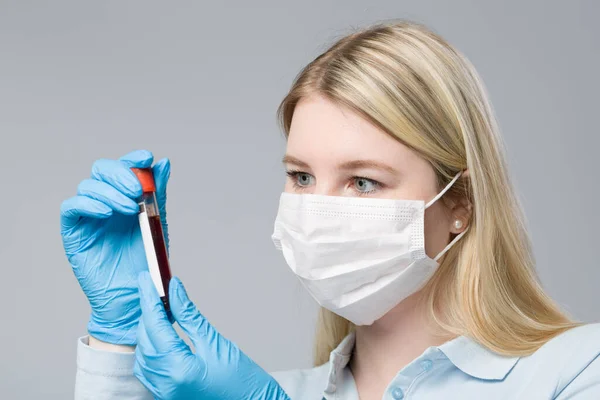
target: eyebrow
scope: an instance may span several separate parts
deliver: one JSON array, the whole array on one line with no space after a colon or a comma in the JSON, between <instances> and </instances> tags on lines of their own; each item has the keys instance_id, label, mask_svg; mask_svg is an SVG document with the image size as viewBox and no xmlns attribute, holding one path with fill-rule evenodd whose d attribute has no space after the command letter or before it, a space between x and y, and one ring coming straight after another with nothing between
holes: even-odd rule
<instances>
[{"instance_id":1,"label":"eyebrow","mask_svg":"<svg viewBox=\"0 0 600 400\"><path fill-rule=\"evenodd\" d=\"M293 156L287 154L283 157L282 162L285 164L291 164L304 168L309 168L308 164Z\"/></svg>"},{"instance_id":2,"label":"eyebrow","mask_svg":"<svg viewBox=\"0 0 600 400\"><path fill-rule=\"evenodd\" d=\"M352 161L344 162L338 166L339 169L344 170L369 169L377 169L385 171L393 174L397 174L400 172L388 165L374 160L354 160ZM285 164L292 164L304 168L309 168L309 165L305 162L301 160L296 157L286 154L281 161Z\"/></svg>"}]
</instances>

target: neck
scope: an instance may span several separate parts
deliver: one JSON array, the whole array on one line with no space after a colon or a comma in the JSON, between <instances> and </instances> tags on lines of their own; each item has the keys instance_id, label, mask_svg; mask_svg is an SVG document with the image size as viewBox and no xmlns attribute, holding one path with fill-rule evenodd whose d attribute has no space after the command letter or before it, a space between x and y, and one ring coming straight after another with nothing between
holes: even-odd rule
<instances>
[{"instance_id":1,"label":"neck","mask_svg":"<svg viewBox=\"0 0 600 400\"><path fill-rule=\"evenodd\" d=\"M403 301L383 317L370 326L356 326L356 342L350 366L361 400L372 399L381 399L385 389L400 370L424 352L428 347L440 345L449 340L450 336L441 336L432 329L428 319L426 307L421 293L416 293Z\"/></svg>"}]
</instances>

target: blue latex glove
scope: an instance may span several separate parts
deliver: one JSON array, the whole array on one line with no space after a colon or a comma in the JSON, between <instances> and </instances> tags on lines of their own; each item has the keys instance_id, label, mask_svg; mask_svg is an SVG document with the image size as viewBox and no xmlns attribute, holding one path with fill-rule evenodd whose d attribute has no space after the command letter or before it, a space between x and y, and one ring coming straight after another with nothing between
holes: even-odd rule
<instances>
[{"instance_id":1,"label":"blue latex glove","mask_svg":"<svg viewBox=\"0 0 600 400\"><path fill-rule=\"evenodd\" d=\"M91 314L88 325L89 334L102 341L115 344L136 345L137 324L141 314L139 302L137 277L140 272L148 269L137 215L139 208L135 200L142 194L141 184L129 167L147 168L153 164L153 154L147 151L135 151L117 160L99 160L94 163L90 179L83 180L79 185L77 195L63 202L61 209L61 234L66 255L77 279L91 306ZM169 159L162 159L153 168L157 190L157 196L165 234L168 243L166 216L166 188L170 172Z\"/></svg>"},{"instance_id":2,"label":"blue latex glove","mask_svg":"<svg viewBox=\"0 0 600 400\"><path fill-rule=\"evenodd\" d=\"M186 343L180 338L167 318L161 301L148 273L143 272L139 278L142 319L138 328L138 342L134 374L153 395L156 399L165 400L289 400L288 396L272 377L248 357L234 344L219 334L201 314L189 299L181 282L176 277L171 280L169 291L170 306L174 318L192 341L196 353L194 354Z\"/></svg>"}]
</instances>

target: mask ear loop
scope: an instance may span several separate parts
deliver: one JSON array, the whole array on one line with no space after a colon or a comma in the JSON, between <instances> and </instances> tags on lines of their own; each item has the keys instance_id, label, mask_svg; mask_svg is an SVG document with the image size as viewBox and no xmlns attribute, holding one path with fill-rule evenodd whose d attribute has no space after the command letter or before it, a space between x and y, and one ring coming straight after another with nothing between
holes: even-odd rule
<instances>
[{"instance_id":1,"label":"mask ear loop","mask_svg":"<svg viewBox=\"0 0 600 400\"><path fill-rule=\"evenodd\" d=\"M442 197L453 185L460 177L464 171L459 171L447 186L430 201L425 205L425 210L429 207ZM456 242L462 238L467 231L468 231L469 227L468 227L453 239L434 259L434 261L438 261Z\"/></svg>"},{"instance_id":2,"label":"mask ear loop","mask_svg":"<svg viewBox=\"0 0 600 400\"><path fill-rule=\"evenodd\" d=\"M438 261L454 244L464 236L467 231L468 231L469 227L467 227L464 231L459 234L434 258L434 261Z\"/></svg>"},{"instance_id":3,"label":"mask ear loop","mask_svg":"<svg viewBox=\"0 0 600 400\"><path fill-rule=\"evenodd\" d=\"M442 197L453 185L463 173L463 171L459 171L447 186L430 201L425 205L425 210L429 207Z\"/></svg>"}]
</instances>

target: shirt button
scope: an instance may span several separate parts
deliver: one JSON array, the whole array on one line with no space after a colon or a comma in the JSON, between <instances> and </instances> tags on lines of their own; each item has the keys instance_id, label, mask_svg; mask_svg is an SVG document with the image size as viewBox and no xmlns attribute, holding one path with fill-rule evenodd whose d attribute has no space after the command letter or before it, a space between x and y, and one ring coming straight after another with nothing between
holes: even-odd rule
<instances>
[{"instance_id":1,"label":"shirt button","mask_svg":"<svg viewBox=\"0 0 600 400\"><path fill-rule=\"evenodd\" d=\"M404 398L404 394L401 388L397 387L392 390L392 397L396 400L400 400Z\"/></svg>"},{"instance_id":2,"label":"shirt button","mask_svg":"<svg viewBox=\"0 0 600 400\"><path fill-rule=\"evenodd\" d=\"M421 367L424 371L428 371L432 369L433 365L433 363L431 360L427 359L421 362Z\"/></svg>"}]
</instances>

